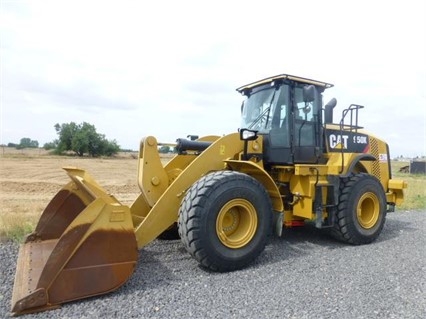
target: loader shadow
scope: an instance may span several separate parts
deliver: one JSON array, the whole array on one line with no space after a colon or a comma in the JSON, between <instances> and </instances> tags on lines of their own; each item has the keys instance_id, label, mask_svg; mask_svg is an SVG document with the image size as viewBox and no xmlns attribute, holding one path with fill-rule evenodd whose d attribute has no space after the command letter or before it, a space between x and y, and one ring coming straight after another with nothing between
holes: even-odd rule
<instances>
[{"instance_id":1,"label":"loader shadow","mask_svg":"<svg viewBox=\"0 0 426 319\"><path fill-rule=\"evenodd\" d=\"M331 236L329 230L325 229L319 229L309 224L302 227L296 227L287 229L283 229L282 237L274 236L266 247L264 252L254 262L251 267L262 267L269 264L286 261L286 262L312 254L319 250L325 252L342 249L347 249L350 247L361 247L339 241ZM412 222L404 221L387 218L383 229L378 239L371 244L384 242L398 238L401 234L413 232L421 230Z\"/></svg>"},{"instance_id":2,"label":"loader shadow","mask_svg":"<svg viewBox=\"0 0 426 319\"><path fill-rule=\"evenodd\" d=\"M155 241L143 249L139 251L139 258L134 272L128 282L117 292L131 293L137 290L138 292L148 291L155 288L168 285L172 282L179 280L179 272L187 270L186 263L193 262L192 257L187 253L179 240L155 240Z\"/></svg>"},{"instance_id":3,"label":"loader shadow","mask_svg":"<svg viewBox=\"0 0 426 319\"><path fill-rule=\"evenodd\" d=\"M306 226L283 229L282 237L273 236L266 247L264 252L254 262L253 267L260 267L281 262L292 262L292 260L298 259L311 254L318 250L328 250L341 249L347 245L336 240L329 235L328 231L315 228L313 225L304 225Z\"/></svg>"},{"instance_id":4,"label":"loader shadow","mask_svg":"<svg viewBox=\"0 0 426 319\"><path fill-rule=\"evenodd\" d=\"M406 233L412 233L421 230L419 226L412 221L408 221L396 220L392 217L395 215L391 215L390 217L388 216L381 234L377 240L377 242L382 242L394 239L401 236L401 234ZM397 212L393 214L398 214Z\"/></svg>"}]
</instances>

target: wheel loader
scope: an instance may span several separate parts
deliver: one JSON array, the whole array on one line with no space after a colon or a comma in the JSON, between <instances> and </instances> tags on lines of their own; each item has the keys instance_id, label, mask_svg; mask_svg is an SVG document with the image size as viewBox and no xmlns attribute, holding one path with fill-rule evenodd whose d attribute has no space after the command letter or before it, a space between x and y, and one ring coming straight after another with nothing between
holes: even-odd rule
<instances>
[{"instance_id":1,"label":"wheel loader","mask_svg":"<svg viewBox=\"0 0 426 319\"><path fill-rule=\"evenodd\" d=\"M16 315L59 307L63 303L114 291L127 281L136 267L138 251L160 236L171 238L178 235L186 249L202 267L219 272L231 271L245 267L260 255L272 234L282 235L282 229L310 224L318 228L325 228L338 240L355 245L372 243L383 229L387 212L392 212L403 200L406 182L392 178L389 148L385 142L364 130L358 123L359 112L364 106L353 104L347 107L336 122L333 118L334 98L323 107L322 93L333 84L286 74L282 74L245 85L236 90L246 98L241 106L241 125L237 132L222 136L206 136L195 139L177 139L176 154L165 166L161 161L156 138L149 136L141 140L139 153L137 178L140 194L129 208L112 195L108 194L84 169L64 167L71 180L54 197L44 210L34 231L27 236L19 251L12 300L12 313Z\"/></svg>"}]
</instances>

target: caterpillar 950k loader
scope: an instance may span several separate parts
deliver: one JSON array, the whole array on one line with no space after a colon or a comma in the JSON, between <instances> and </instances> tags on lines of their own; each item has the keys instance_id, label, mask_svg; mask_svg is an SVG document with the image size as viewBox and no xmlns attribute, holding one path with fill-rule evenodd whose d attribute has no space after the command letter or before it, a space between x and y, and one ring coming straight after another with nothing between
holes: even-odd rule
<instances>
[{"instance_id":1,"label":"caterpillar 950k loader","mask_svg":"<svg viewBox=\"0 0 426 319\"><path fill-rule=\"evenodd\" d=\"M263 251L269 235L274 231L281 235L282 228L297 226L310 222L319 228L328 228L337 239L352 244L367 244L375 240L382 230L386 214L403 201L404 181L392 179L388 144L363 130L358 124L358 112L363 106L353 105L343 111L341 120L333 123L334 98L322 108L322 92L333 85L323 82L282 74L237 88L246 98L241 107L242 124L238 132L223 136L208 136L193 140L177 139L177 154L165 166L161 163L156 139L150 136L143 139L140 145L138 172L138 183L141 193L130 207L123 205L113 196L109 194L85 171L77 168L64 168L72 180L61 189L44 210L34 232L27 237L19 252L12 301L12 313L19 314L54 308L65 302L113 291L127 281L136 266L138 251L162 234L172 233L177 230L185 248L201 265L214 271L231 271L246 266Z\"/></svg>"}]
</instances>

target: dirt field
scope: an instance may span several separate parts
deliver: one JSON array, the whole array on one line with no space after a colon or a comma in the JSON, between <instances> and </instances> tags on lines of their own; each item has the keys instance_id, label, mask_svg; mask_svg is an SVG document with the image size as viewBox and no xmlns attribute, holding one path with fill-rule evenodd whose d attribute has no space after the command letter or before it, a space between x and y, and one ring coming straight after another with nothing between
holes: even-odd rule
<instances>
[{"instance_id":1,"label":"dirt field","mask_svg":"<svg viewBox=\"0 0 426 319\"><path fill-rule=\"evenodd\" d=\"M25 232L30 230L35 224L44 208L61 187L67 183L69 179L62 167L67 166L79 167L88 171L106 190L112 194L124 204L131 204L139 192L136 179L137 175L137 153L120 154L117 158L113 159L65 157L51 156L43 150L17 150L5 148L1 151L0 160L0 239L10 235L10 232Z\"/></svg>"}]
</instances>

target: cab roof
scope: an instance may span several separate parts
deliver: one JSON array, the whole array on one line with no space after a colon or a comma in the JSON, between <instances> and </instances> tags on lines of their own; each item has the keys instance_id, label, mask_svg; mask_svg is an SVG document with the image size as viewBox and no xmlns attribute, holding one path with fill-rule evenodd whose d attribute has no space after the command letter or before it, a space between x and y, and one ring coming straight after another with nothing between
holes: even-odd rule
<instances>
[{"instance_id":1,"label":"cab roof","mask_svg":"<svg viewBox=\"0 0 426 319\"><path fill-rule=\"evenodd\" d=\"M255 87L266 84L271 83L276 80L289 80L313 85L322 87L327 88L333 87L333 84L326 83L321 81L314 80L296 76L285 74L280 74L282 75L278 75L270 77L251 83L240 87L236 89L238 92L243 93L245 90L254 88Z\"/></svg>"}]
</instances>

